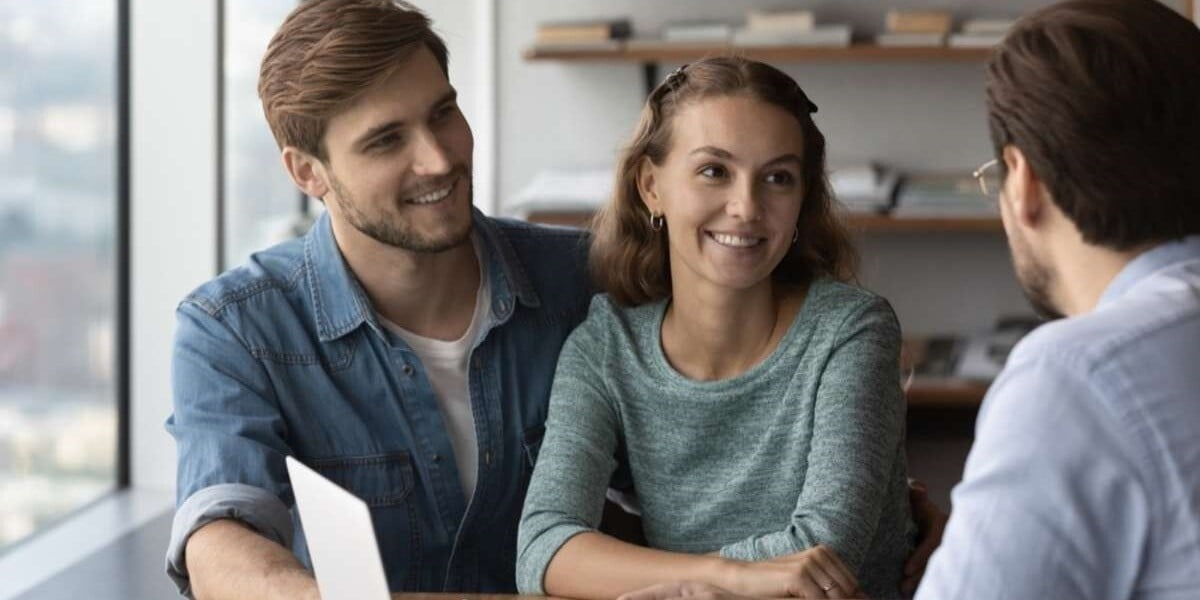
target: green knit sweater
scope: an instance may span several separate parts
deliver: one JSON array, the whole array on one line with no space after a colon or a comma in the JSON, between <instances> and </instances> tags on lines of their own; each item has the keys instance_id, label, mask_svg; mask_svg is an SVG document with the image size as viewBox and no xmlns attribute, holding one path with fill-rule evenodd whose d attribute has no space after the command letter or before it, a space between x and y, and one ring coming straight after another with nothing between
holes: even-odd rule
<instances>
[{"instance_id":1,"label":"green knit sweater","mask_svg":"<svg viewBox=\"0 0 1200 600\"><path fill-rule=\"evenodd\" d=\"M822 278L811 285L803 306L773 354L743 374L719 381L693 381L673 370L663 354L660 334L666 301L625 309L604 296L594 298L588 317L566 341L556 371L544 438L528 492L518 535L517 582L522 593L543 593L543 576L552 557L571 536L597 528L610 478L617 467L616 449L623 447L650 546L686 554L719 551L723 557L753 561L785 555L825 543L855 572L864 591L873 598L897 597L904 561L912 549L915 534L908 503L904 446L905 407L898 366L900 330L893 312L885 300L849 285Z\"/></svg>"}]
</instances>

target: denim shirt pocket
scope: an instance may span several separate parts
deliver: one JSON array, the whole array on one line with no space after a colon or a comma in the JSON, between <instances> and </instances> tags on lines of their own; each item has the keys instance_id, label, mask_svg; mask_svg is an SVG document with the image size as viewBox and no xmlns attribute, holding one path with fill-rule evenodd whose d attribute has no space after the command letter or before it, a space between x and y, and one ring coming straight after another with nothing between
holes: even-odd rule
<instances>
[{"instance_id":1,"label":"denim shirt pocket","mask_svg":"<svg viewBox=\"0 0 1200 600\"><path fill-rule=\"evenodd\" d=\"M419 584L422 551L421 538L421 526L416 498L412 497L416 482L412 462L407 451L382 454L313 459L310 463L315 470L364 501L369 507L390 587L394 591L414 591Z\"/></svg>"}]
</instances>

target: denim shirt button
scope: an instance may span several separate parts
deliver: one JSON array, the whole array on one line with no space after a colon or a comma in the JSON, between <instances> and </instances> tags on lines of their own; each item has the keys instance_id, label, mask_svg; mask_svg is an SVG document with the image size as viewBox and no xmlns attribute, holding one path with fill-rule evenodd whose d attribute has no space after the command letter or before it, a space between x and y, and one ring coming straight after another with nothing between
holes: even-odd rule
<instances>
[{"instance_id":1,"label":"denim shirt button","mask_svg":"<svg viewBox=\"0 0 1200 600\"><path fill-rule=\"evenodd\" d=\"M412 365L407 363L402 366L402 371L404 375L408 377L412 377L415 371Z\"/></svg>"},{"instance_id":2,"label":"denim shirt button","mask_svg":"<svg viewBox=\"0 0 1200 600\"><path fill-rule=\"evenodd\" d=\"M441 458L440 454L433 454L431 458L432 462L437 463L441 462Z\"/></svg>"}]
</instances>

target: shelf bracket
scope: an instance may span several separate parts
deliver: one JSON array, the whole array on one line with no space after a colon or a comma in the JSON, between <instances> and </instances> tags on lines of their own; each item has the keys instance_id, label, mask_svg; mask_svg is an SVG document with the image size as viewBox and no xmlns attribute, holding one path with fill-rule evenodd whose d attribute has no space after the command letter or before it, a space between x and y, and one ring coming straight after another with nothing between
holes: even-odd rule
<instances>
[{"instance_id":1,"label":"shelf bracket","mask_svg":"<svg viewBox=\"0 0 1200 600\"><path fill-rule=\"evenodd\" d=\"M650 95L657 86L659 82L659 63L650 61L642 62L644 88L646 98Z\"/></svg>"}]
</instances>

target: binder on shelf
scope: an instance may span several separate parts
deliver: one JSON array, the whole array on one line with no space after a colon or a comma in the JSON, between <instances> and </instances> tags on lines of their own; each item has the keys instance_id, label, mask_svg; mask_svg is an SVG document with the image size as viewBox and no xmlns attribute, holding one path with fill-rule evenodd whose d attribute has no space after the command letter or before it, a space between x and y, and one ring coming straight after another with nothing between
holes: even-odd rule
<instances>
[{"instance_id":1,"label":"binder on shelf","mask_svg":"<svg viewBox=\"0 0 1200 600\"><path fill-rule=\"evenodd\" d=\"M808 32L780 31L765 31L751 30L744 27L737 29L734 34L733 40L734 46L751 47L809 46L812 47L847 47L851 45L853 33L851 26L844 24L818 26Z\"/></svg>"}]
</instances>

